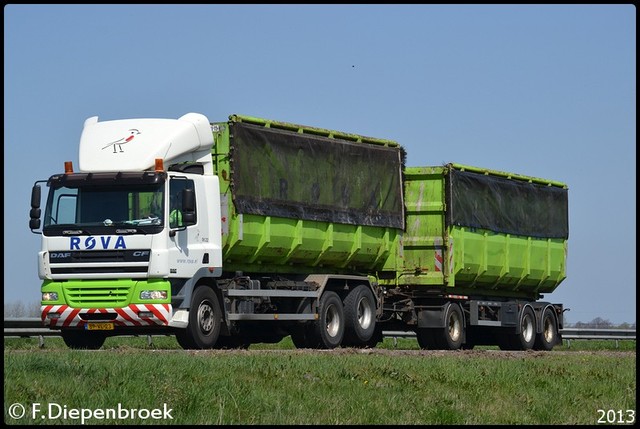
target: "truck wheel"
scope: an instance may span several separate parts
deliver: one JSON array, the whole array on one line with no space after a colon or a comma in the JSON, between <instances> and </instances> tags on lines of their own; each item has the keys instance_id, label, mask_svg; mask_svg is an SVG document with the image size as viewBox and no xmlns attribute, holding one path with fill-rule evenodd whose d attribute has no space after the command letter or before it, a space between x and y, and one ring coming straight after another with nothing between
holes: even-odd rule
<instances>
[{"instance_id":1,"label":"truck wheel","mask_svg":"<svg viewBox=\"0 0 640 429\"><path fill-rule=\"evenodd\" d=\"M557 326L555 316L550 308L548 308L543 312L542 319L542 332L536 335L536 338L533 349L537 350L545 350L547 351L552 350L557 341Z\"/></svg>"},{"instance_id":2,"label":"truck wheel","mask_svg":"<svg viewBox=\"0 0 640 429\"><path fill-rule=\"evenodd\" d=\"M188 350L195 349L197 348L194 341L191 338L188 332L188 329L176 329L175 334L176 339L178 343L183 349Z\"/></svg>"},{"instance_id":3,"label":"truck wheel","mask_svg":"<svg viewBox=\"0 0 640 429\"><path fill-rule=\"evenodd\" d=\"M334 291L325 291L320 299L318 320L313 323L311 331L306 334L306 339L313 348L331 349L338 347L342 342L344 335L344 315L343 304L339 296Z\"/></svg>"},{"instance_id":4,"label":"truck wheel","mask_svg":"<svg viewBox=\"0 0 640 429\"><path fill-rule=\"evenodd\" d=\"M535 315L530 306L526 306L523 311L520 317L520 334L513 334L510 341L513 350L528 350L532 348L534 344L536 335L536 330Z\"/></svg>"},{"instance_id":5,"label":"truck wheel","mask_svg":"<svg viewBox=\"0 0 640 429\"><path fill-rule=\"evenodd\" d=\"M433 350L438 349L438 345L436 339L438 335L438 330L431 328L416 328L416 336L418 344L421 349L426 349Z\"/></svg>"},{"instance_id":6,"label":"truck wheel","mask_svg":"<svg viewBox=\"0 0 640 429\"><path fill-rule=\"evenodd\" d=\"M344 301L345 331L343 345L358 347L363 347L367 345L371 339L375 331L375 301L372 291L365 285L360 285L351 291L347 296Z\"/></svg>"},{"instance_id":7,"label":"truck wheel","mask_svg":"<svg viewBox=\"0 0 640 429\"><path fill-rule=\"evenodd\" d=\"M377 347L378 344L384 341L383 333L382 328L378 325L377 325L371 338L364 346L365 347L373 348Z\"/></svg>"},{"instance_id":8,"label":"truck wheel","mask_svg":"<svg viewBox=\"0 0 640 429\"><path fill-rule=\"evenodd\" d=\"M218 340L219 335L222 322L222 313L220 308L219 301L213 289L206 286L202 286L195 289L192 299L192 304L189 313L189 322L187 328L177 332L176 337L180 345L184 348L206 349L213 348Z\"/></svg>"},{"instance_id":9,"label":"truck wheel","mask_svg":"<svg viewBox=\"0 0 640 429\"><path fill-rule=\"evenodd\" d=\"M65 329L61 331L61 333L64 343L71 349L83 349L96 350L102 347L106 339L106 335L98 332L88 332L83 330Z\"/></svg>"},{"instance_id":10,"label":"truck wheel","mask_svg":"<svg viewBox=\"0 0 640 429\"><path fill-rule=\"evenodd\" d=\"M440 340L439 342L440 348L450 350L457 350L461 347L464 336L464 325L462 313L459 305L455 304L452 304L448 306L445 316L445 326L440 333Z\"/></svg>"},{"instance_id":11,"label":"truck wheel","mask_svg":"<svg viewBox=\"0 0 640 429\"><path fill-rule=\"evenodd\" d=\"M290 333L292 341L295 347L299 349L304 348L313 348L317 345L312 344L309 340L309 335L310 327L306 324L302 324L291 329Z\"/></svg>"}]
</instances>

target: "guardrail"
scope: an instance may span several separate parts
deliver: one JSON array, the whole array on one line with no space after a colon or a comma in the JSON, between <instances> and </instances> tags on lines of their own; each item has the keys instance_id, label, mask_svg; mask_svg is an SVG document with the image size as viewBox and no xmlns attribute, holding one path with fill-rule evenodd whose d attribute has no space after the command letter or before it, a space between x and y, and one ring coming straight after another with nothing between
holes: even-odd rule
<instances>
[{"instance_id":1,"label":"guardrail","mask_svg":"<svg viewBox=\"0 0 640 429\"><path fill-rule=\"evenodd\" d=\"M616 341L616 348L620 347L618 341L623 340L636 340L636 329L613 329L607 328L603 329L591 328L566 328L560 330L563 340L567 340L567 346L571 347L571 340L612 340ZM39 337L40 347L44 347L44 337L55 337L60 336L59 331L50 329L42 325L42 321L38 318L4 318L4 337ZM394 340L394 346L397 345L397 338L415 338L415 332L411 331L383 331L383 336L393 338ZM147 335L147 342L152 345L152 335Z\"/></svg>"},{"instance_id":2,"label":"guardrail","mask_svg":"<svg viewBox=\"0 0 640 429\"><path fill-rule=\"evenodd\" d=\"M616 341L616 348L619 348L619 340L636 340L636 329L600 328L565 328L560 330L563 340L567 341L567 346L571 348L571 340L612 340ZM415 337L415 332L411 331L383 331L383 336L394 338L394 346L398 338L406 338Z\"/></svg>"}]
</instances>

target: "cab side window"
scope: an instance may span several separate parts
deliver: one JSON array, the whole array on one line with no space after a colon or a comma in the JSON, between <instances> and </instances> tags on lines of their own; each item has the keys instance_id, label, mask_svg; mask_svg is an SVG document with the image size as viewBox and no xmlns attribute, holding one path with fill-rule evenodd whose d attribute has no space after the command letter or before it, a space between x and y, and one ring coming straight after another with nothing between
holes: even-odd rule
<instances>
[{"instance_id":1,"label":"cab side window","mask_svg":"<svg viewBox=\"0 0 640 429\"><path fill-rule=\"evenodd\" d=\"M170 198L169 211L169 228L179 228L184 226L182 218L183 211L182 206L182 197L184 189L194 189L194 184L192 180L177 178L172 178L170 184L170 189L169 193Z\"/></svg>"}]
</instances>

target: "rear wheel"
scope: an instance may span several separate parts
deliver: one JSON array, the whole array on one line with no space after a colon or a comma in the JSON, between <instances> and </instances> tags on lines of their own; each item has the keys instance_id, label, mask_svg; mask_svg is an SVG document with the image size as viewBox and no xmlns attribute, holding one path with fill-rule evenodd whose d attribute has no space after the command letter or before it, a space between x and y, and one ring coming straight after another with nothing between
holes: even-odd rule
<instances>
[{"instance_id":1,"label":"rear wheel","mask_svg":"<svg viewBox=\"0 0 640 429\"><path fill-rule=\"evenodd\" d=\"M439 335L438 329L430 328L418 328L416 331L416 335L417 341L421 349L428 349L433 350L438 348L437 336Z\"/></svg>"},{"instance_id":2,"label":"rear wheel","mask_svg":"<svg viewBox=\"0 0 640 429\"><path fill-rule=\"evenodd\" d=\"M518 350L528 350L532 348L535 342L536 330L535 315L531 307L527 306L523 311L520 321L520 333L515 336L514 344Z\"/></svg>"},{"instance_id":3,"label":"rear wheel","mask_svg":"<svg viewBox=\"0 0 640 429\"><path fill-rule=\"evenodd\" d=\"M345 331L343 345L349 346L362 347L366 346L372 338L376 329L375 320L375 315L376 309L374 296L370 289L365 285L360 285L351 291L344 300Z\"/></svg>"},{"instance_id":4,"label":"rear wheel","mask_svg":"<svg viewBox=\"0 0 640 429\"><path fill-rule=\"evenodd\" d=\"M311 333L311 327L307 324L302 324L299 326L297 326L291 329L291 338L294 345L297 349L304 348L314 348L315 344L312 342L310 337Z\"/></svg>"},{"instance_id":5,"label":"rear wheel","mask_svg":"<svg viewBox=\"0 0 640 429\"><path fill-rule=\"evenodd\" d=\"M555 316L550 307L544 310L542 317L542 332L536 335L535 343L533 348L536 350L544 350L548 351L552 349L557 342L558 336L557 325Z\"/></svg>"},{"instance_id":6,"label":"rear wheel","mask_svg":"<svg viewBox=\"0 0 640 429\"><path fill-rule=\"evenodd\" d=\"M459 305L455 304L450 304L447 309L445 316L445 327L441 331L439 335L440 337L438 342L441 349L456 350L461 348L464 336L464 325L462 311Z\"/></svg>"},{"instance_id":7,"label":"rear wheel","mask_svg":"<svg viewBox=\"0 0 640 429\"><path fill-rule=\"evenodd\" d=\"M91 332L83 330L69 329L63 329L61 333L63 340L68 347L72 349L81 349L96 350L102 347L106 339L106 335L99 332Z\"/></svg>"},{"instance_id":8,"label":"rear wheel","mask_svg":"<svg viewBox=\"0 0 640 429\"><path fill-rule=\"evenodd\" d=\"M513 329L509 329L505 334L499 338L499 345L502 350L528 350L532 348L536 338L535 315L531 307L526 306L521 313L519 319L519 333L515 333Z\"/></svg>"},{"instance_id":9,"label":"rear wheel","mask_svg":"<svg viewBox=\"0 0 640 429\"><path fill-rule=\"evenodd\" d=\"M318 320L312 323L309 328L305 333L305 341L310 348L332 349L338 347L342 342L344 335L344 314L342 301L336 293L332 291L325 291L320 299L319 308Z\"/></svg>"},{"instance_id":10,"label":"rear wheel","mask_svg":"<svg viewBox=\"0 0 640 429\"><path fill-rule=\"evenodd\" d=\"M464 335L464 322L461 307L457 304L449 304L446 308L444 319L445 326L440 328L418 328L416 332L417 339L420 347L424 349L441 350L459 350L462 346Z\"/></svg>"}]
</instances>

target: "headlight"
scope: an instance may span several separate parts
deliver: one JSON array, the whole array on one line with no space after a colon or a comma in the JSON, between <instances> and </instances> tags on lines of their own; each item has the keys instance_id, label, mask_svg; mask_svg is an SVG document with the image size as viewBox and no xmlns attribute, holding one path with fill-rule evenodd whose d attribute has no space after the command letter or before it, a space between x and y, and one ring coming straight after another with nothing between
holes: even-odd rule
<instances>
[{"instance_id":1,"label":"headlight","mask_svg":"<svg viewBox=\"0 0 640 429\"><path fill-rule=\"evenodd\" d=\"M140 292L140 299L143 300L162 300L167 298L167 291L161 290L145 290Z\"/></svg>"},{"instance_id":2,"label":"headlight","mask_svg":"<svg viewBox=\"0 0 640 429\"><path fill-rule=\"evenodd\" d=\"M58 299L58 293L54 292L43 292L42 295L42 301L57 301Z\"/></svg>"}]
</instances>

